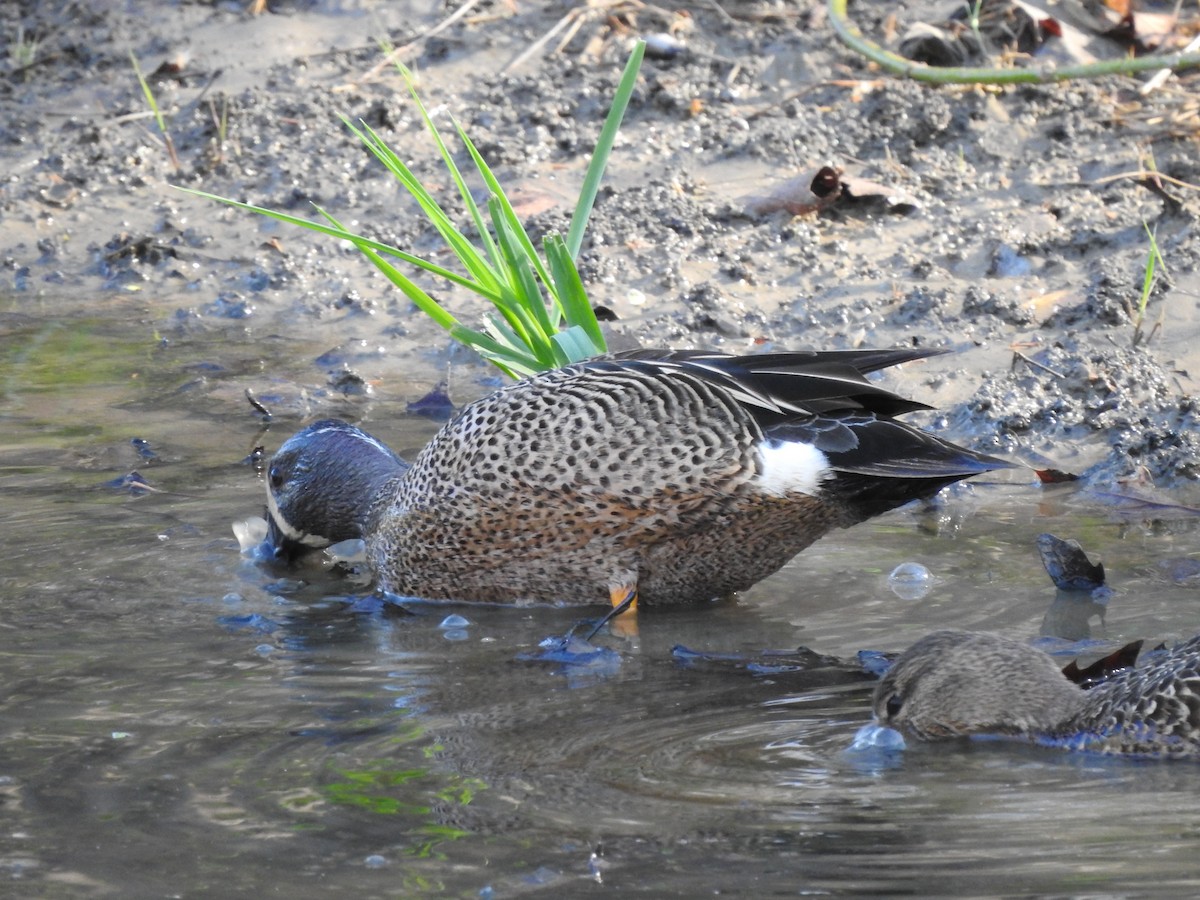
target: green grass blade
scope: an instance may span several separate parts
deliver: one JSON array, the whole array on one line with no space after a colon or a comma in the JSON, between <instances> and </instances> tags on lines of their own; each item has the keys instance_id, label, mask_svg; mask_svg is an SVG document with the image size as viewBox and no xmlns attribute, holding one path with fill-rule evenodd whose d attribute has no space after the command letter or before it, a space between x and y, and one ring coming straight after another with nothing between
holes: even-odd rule
<instances>
[{"instance_id":1,"label":"green grass blade","mask_svg":"<svg viewBox=\"0 0 1200 900\"><path fill-rule=\"evenodd\" d=\"M498 250L489 233L483 216L443 139L416 90L414 74L398 60L396 64L403 77L410 94L417 106L427 129L435 141L446 167L455 183L464 204L475 224L476 229L488 255L496 267L500 268Z\"/></svg>"},{"instance_id":2,"label":"green grass blade","mask_svg":"<svg viewBox=\"0 0 1200 900\"><path fill-rule=\"evenodd\" d=\"M491 195L500 206L503 212L503 218L508 223L526 258L536 271L543 284L552 289L552 280L524 227L490 168L460 125L456 121L459 136L472 158ZM557 314L557 297L551 297L551 305Z\"/></svg>"},{"instance_id":3,"label":"green grass blade","mask_svg":"<svg viewBox=\"0 0 1200 900\"><path fill-rule=\"evenodd\" d=\"M447 330L451 330L461 325L455 317L433 299L430 295L400 272L360 238L352 236L348 239L397 287L417 305L420 309L440 326ZM322 211L323 215L337 227L343 227L330 215Z\"/></svg>"},{"instance_id":4,"label":"green grass blade","mask_svg":"<svg viewBox=\"0 0 1200 900\"><path fill-rule=\"evenodd\" d=\"M469 343L453 333L452 336L469 346L490 362L500 368L507 374L515 378L521 375L527 375L546 370L546 365L517 345L512 345L499 341L490 335L472 331L472 337Z\"/></svg>"},{"instance_id":5,"label":"green grass blade","mask_svg":"<svg viewBox=\"0 0 1200 900\"><path fill-rule=\"evenodd\" d=\"M499 198L494 196L489 199L489 208L499 247L513 281L514 302L527 311L538 326L540 340L544 342L558 329L558 323L551 320L534 269L519 240L506 218Z\"/></svg>"},{"instance_id":6,"label":"green grass blade","mask_svg":"<svg viewBox=\"0 0 1200 900\"><path fill-rule=\"evenodd\" d=\"M552 336L552 342L560 351L562 360L558 365L563 365L588 359L597 355L592 339L581 326L573 326Z\"/></svg>"},{"instance_id":7,"label":"green grass blade","mask_svg":"<svg viewBox=\"0 0 1200 900\"><path fill-rule=\"evenodd\" d=\"M495 261L495 253L491 254L495 269L469 239L457 229L453 221L400 158L370 127L365 125L360 129L343 116L345 124L389 170L413 197L447 244L472 276L493 291L498 291L500 280L496 270L502 267ZM485 231L486 243L491 248L491 240Z\"/></svg>"},{"instance_id":8,"label":"green grass blade","mask_svg":"<svg viewBox=\"0 0 1200 900\"><path fill-rule=\"evenodd\" d=\"M584 181L566 238L566 245L572 257L577 259L587 225L615 138L635 87L645 48L645 41L638 40L623 73L611 107L602 129L586 173Z\"/></svg>"},{"instance_id":9,"label":"green grass blade","mask_svg":"<svg viewBox=\"0 0 1200 900\"><path fill-rule=\"evenodd\" d=\"M166 135L167 131L164 117L158 105L152 90L142 72L135 54L131 48L129 55L135 74L147 103L153 114L160 132Z\"/></svg>"},{"instance_id":10,"label":"green grass blade","mask_svg":"<svg viewBox=\"0 0 1200 900\"><path fill-rule=\"evenodd\" d=\"M421 269L436 277L444 279L476 293L493 303L498 302L500 295L498 282L494 290L448 269L384 243L350 232L343 227L326 225L321 223L190 188L174 186L177 190L258 214L289 224L295 225L339 239L349 241L358 246L366 246L380 253L400 259ZM321 214L326 215L319 207L315 207Z\"/></svg>"},{"instance_id":11,"label":"green grass blade","mask_svg":"<svg viewBox=\"0 0 1200 900\"><path fill-rule=\"evenodd\" d=\"M577 358L586 358L606 352L607 348L606 341L570 253L562 237L558 235L548 235L544 243L546 254L549 261L561 306L568 326L581 329L587 337L590 345L585 356Z\"/></svg>"},{"instance_id":12,"label":"green grass blade","mask_svg":"<svg viewBox=\"0 0 1200 900\"><path fill-rule=\"evenodd\" d=\"M384 259L375 251L361 242L355 242L358 248L375 266L423 312L448 332L451 339L474 349L512 377L546 370L552 354L532 355L525 350L525 343L515 334L508 340L500 341L485 333L464 326L423 290Z\"/></svg>"},{"instance_id":13,"label":"green grass blade","mask_svg":"<svg viewBox=\"0 0 1200 900\"><path fill-rule=\"evenodd\" d=\"M496 316L487 316L485 323L485 327L494 344L494 352L500 357L510 360L514 366L522 368L526 375L553 367L553 354L547 345L541 356L534 353L529 346L508 324L504 319Z\"/></svg>"}]
</instances>

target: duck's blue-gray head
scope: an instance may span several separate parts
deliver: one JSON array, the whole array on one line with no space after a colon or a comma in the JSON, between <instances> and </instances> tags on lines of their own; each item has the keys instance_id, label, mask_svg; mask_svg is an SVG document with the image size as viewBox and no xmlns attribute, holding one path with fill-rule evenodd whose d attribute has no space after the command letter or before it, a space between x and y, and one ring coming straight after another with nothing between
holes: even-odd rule
<instances>
[{"instance_id":1,"label":"duck's blue-gray head","mask_svg":"<svg viewBox=\"0 0 1200 900\"><path fill-rule=\"evenodd\" d=\"M383 443L360 429L339 420L327 419L312 424L286 440L271 460L267 476L268 538L278 558L291 559L306 550L324 547L342 541L364 537L367 516L375 499L387 481L404 473L409 466Z\"/></svg>"}]
</instances>

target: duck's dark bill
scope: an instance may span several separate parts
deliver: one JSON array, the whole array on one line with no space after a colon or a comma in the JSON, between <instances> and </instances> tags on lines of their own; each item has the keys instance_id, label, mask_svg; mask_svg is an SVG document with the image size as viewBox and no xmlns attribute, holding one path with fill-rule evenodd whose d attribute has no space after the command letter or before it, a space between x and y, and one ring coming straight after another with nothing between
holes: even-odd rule
<instances>
[{"instance_id":1,"label":"duck's dark bill","mask_svg":"<svg viewBox=\"0 0 1200 900\"><path fill-rule=\"evenodd\" d=\"M263 543L264 557L286 563L292 563L315 548L287 536L278 526L276 520L268 511L266 516L268 528L266 537Z\"/></svg>"}]
</instances>

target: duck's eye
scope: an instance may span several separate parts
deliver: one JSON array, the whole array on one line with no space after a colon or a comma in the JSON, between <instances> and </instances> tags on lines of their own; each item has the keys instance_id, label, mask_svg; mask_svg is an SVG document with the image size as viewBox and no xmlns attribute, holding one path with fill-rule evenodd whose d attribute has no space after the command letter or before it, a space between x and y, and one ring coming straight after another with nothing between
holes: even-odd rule
<instances>
[{"instance_id":1,"label":"duck's eye","mask_svg":"<svg viewBox=\"0 0 1200 900\"><path fill-rule=\"evenodd\" d=\"M888 717L893 718L897 716L901 710L904 701L902 696L897 693L893 693L888 698L885 705L885 710Z\"/></svg>"},{"instance_id":2,"label":"duck's eye","mask_svg":"<svg viewBox=\"0 0 1200 900\"><path fill-rule=\"evenodd\" d=\"M285 475L283 469L277 465L272 465L269 470L268 475L269 483L272 490L277 490L281 489L285 481Z\"/></svg>"}]
</instances>

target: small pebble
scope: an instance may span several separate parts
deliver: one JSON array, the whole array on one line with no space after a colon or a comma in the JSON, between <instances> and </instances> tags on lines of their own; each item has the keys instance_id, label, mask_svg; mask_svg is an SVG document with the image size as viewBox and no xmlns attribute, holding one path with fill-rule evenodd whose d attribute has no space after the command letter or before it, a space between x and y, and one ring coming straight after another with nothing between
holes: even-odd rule
<instances>
[{"instance_id":1,"label":"small pebble","mask_svg":"<svg viewBox=\"0 0 1200 900\"><path fill-rule=\"evenodd\" d=\"M677 38L666 32L652 33L645 36L645 54L648 58L664 60L671 59L680 55L686 51L686 45Z\"/></svg>"}]
</instances>

